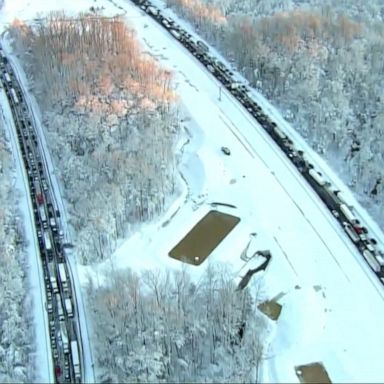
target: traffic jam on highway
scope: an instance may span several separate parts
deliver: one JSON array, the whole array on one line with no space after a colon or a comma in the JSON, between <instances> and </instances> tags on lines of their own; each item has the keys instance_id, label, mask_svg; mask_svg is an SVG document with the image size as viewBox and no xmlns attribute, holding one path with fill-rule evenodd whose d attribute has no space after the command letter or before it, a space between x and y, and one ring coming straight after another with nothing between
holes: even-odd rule
<instances>
[{"instance_id":1,"label":"traffic jam on highway","mask_svg":"<svg viewBox=\"0 0 384 384\"><path fill-rule=\"evenodd\" d=\"M0 78L11 108L22 157L27 175L30 195L33 208L36 233L44 276L46 299L46 306L55 379L58 384L67 382L82 383L81 347L75 306L76 302L70 277L68 264L65 257L65 250L63 240L63 232L60 228L60 211L55 207L53 191L50 186L49 177L42 150L21 88L12 66L0 46L0 59L1 73Z\"/></svg>"},{"instance_id":2,"label":"traffic jam on highway","mask_svg":"<svg viewBox=\"0 0 384 384\"><path fill-rule=\"evenodd\" d=\"M334 216L345 232L357 248L360 253L379 279L384 285L384 254L376 239L369 235L369 230L357 219L353 206L349 205L339 190L335 189L322 173L316 170L314 165L307 158L305 152L299 149L291 138L271 120L256 101L252 98L250 89L247 85L239 83L234 77L234 73L210 53L209 47L202 41L194 37L169 17L164 16L160 10L148 0L131 0L134 4L138 6L164 28L201 62L211 73L243 106L257 121L279 147L310 185ZM225 154L230 155L229 148L223 146L222 150Z\"/></svg>"}]
</instances>

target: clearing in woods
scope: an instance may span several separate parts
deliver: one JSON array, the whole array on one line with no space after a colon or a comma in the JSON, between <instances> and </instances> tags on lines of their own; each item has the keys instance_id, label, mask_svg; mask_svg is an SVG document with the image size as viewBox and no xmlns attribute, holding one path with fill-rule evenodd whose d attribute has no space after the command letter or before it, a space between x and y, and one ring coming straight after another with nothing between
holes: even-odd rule
<instances>
[{"instance_id":1,"label":"clearing in woods","mask_svg":"<svg viewBox=\"0 0 384 384\"><path fill-rule=\"evenodd\" d=\"M301 383L332 383L322 363L317 362L308 364L295 367L296 373Z\"/></svg>"},{"instance_id":2,"label":"clearing in woods","mask_svg":"<svg viewBox=\"0 0 384 384\"><path fill-rule=\"evenodd\" d=\"M201 265L204 261L218 245L240 221L240 218L235 216L213 210L211 210L198 222L176 246L169 252L169 256L192 265Z\"/></svg>"},{"instance_id":3,"label":"clearing in woods","mask_svg":"<svg viewBox=\"0 0 384 384\"><path fill-rule=\"evenodd\" d=\"M258 309L271 319L276 321L279 317L281 312L282 306L282 305L272 300L268 300L258 305Z\"/></svg>"}]
</instances>

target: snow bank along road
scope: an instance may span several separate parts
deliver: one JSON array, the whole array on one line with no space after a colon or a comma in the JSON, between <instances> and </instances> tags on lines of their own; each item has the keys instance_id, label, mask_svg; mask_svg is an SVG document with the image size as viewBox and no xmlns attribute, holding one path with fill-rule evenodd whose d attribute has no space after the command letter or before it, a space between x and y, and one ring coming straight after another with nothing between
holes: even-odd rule
<instances>
[{"instance_id":1,"label":"snow bank along road","mask_svg":"<svg viewBox=\"0 0 384 384\"><path fill-rule=\"evenodd\" d=\"M230 146L232 154L218 163L226 169L210 173L206 170L206 181L202 187L208 189L208 195L218 201L217 196L230 196L230 202L246 215L251 216L255 226L269 234L274 241L271 245L273 256L271 267L265 277L266 285L270 291L291 292L284 297L286 309L279 320L277 336L271 351L274 357L269 360L269 373L264 380L291 382L298 381L292 366L310 362L314 359L323 361L333 381L384 381L380 357L384 351L380 340L384 340L384 330L379 324L384 315L383 288L336 218L327 210L323 202L305 180L297 169L277 147L269 135L233 97L226 89L222 91L221 99L218 103L219 82L206 70L165 30L138 8L129 3L119 1L127 11L127 17L152 56L156 57L162 64L174 68L178 94L191 117L204 132L204 146L216 146L218 153L220 145ZM302 292L307 292L307 288L321 287L321 300L294 290L294 286L302 287ZM213 157L207 148L199 151L198 156L204 161ZM236 179L236 183L226 183L219 179L225 173L230 175L225 180ZM321 176L311 175L314 181L321 185ZM216 179L218 187L216 189L210 179ZM312 318L312 312L320 315Z\"/></svg>"},{"instance_id":2,"label":"snow bank along road","mask_svg":"<svg viewBox=\"0 0 384 384\"><path fill-rule=\"evenodd\" d=\"M43 152L36 133L23 92L15 73L8 59L0 47L1 80L9 100L15 124L19 145L27 174L31 200L32 204L44 278L41 282L41 287L45 286L46 294L46 309L48 314L50 342L56 382L82 382L82 346L73 287L71 281L62 240L62 233L60 221L60 213L54 198Z\"/></svg>"}]
</instances>

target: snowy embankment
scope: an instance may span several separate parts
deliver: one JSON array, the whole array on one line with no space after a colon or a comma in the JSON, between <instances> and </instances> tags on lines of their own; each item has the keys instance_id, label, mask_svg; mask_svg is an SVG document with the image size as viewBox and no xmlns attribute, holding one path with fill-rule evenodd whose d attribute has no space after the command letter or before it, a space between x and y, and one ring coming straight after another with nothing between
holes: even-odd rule
<instances>
[{"instance_id":1,"label":"snowy embankment","mask_svg":"<svg viewBox=\"0 0 384 384\"><path fill-rule=\"evenodd\" d=\"M19 195L18 207L22 215L22 219L24 226L26 246L26 268L28 292L28 300L33 310L24 317L31 315L33 327L33 337L30 341L33 351L33 357L30 361L33 365L28 367L30 371L27 373L27 377L33 378L35 382L39 382L44 383L53 381L53 368L48 330L48 322L47 313L45 307L46 301L44 280L39 250L35 235L36 231L34 223L34 217L32 205L30 199L26 173L21 156L12 114L4 91L2 90L0 97L1 113L2 122L5 128L6 135L11 146L16 170L15 187L15 193Z\"/></svg>"}]
</instances>

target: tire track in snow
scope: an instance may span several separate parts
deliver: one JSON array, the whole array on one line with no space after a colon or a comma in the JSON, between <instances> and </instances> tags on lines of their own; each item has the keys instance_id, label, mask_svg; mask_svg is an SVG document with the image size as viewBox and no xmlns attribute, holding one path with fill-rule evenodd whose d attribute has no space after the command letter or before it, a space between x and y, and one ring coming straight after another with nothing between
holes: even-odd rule
<instances>
[{"instance_id":1,"label":"tire track in snow","mask_svg":"<svg viewBox=\"0 0 384 384\"><path fill-rule=\"evenodd\" d=\"M302 209L273 171L262 157L258 153L254 147L244 135L239 130L233 122L224 114L225 118L231 123L232 127L225 121L222 114L219 115L221 119L247 151L249 153L250 153L249 146L254 154L250 156L255 157L254 155L270 170L275 179L295 206L296 206L315 233L328 251L348 282L352 282L342 268L335 255L331 250L317 229L307 217ZM301 176L297 171L296 168L292 168L291 164L287 162L285 158L282 158L282 154L280 154L280 150L274 148L275 143L270 144L267 138L259 132L255 126L255 132L262 138L265 143L284 164L286 168L290 173L303 188L308 197L317 205L322 215L332 226L334 228L333 224L328 217L328 212L324 211L323 207L319 207L320 200L317 202L318 197L313 195L305 185L303 185L303 180ZM249 116L242 111L244 115L251 123L252 127L256 121L251 121ZM349 243L342 239L349 249L352 249ZM231 101L239 110L237 103L229 98L230 103ZM223 114L223 111L218 104L217 107ZM287 256L284 251L285 256Z\"/></svg>"}]
</instances>

